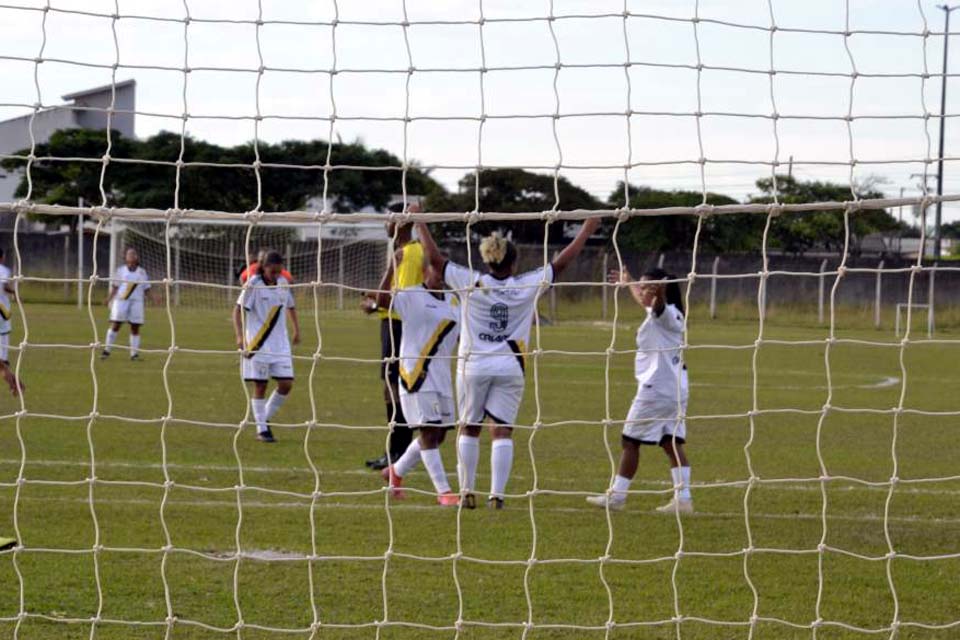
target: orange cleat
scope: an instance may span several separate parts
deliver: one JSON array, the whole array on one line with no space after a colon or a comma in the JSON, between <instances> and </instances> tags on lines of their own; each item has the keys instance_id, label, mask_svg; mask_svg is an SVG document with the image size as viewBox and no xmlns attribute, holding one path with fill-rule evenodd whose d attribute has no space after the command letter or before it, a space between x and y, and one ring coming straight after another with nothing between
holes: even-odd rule
<instances>
[{"instance_id":1,"label":"orange cleat","mask_svg":"<svg viewBox=\"0 0 960 640\"><path fill-rule=\"evenodd\" d=\"M401 488L403 478L395 473L393 465L391 465L381 470L381 475L387 485L391 487L391 496L399 500L405 499L405 493Z\"/></svg>"},{"instance_id":2,"label":"orange cleat","mask_svg":"<svg viewBox=\"0 0 960 640\"><path fill-rule=\"evenodd\" d=\"M437 497L437 502L440 506L447 507L454 507L459 506L460 500L458 494L453 492L447 492L442 494Z\"/></svg>"}]
</instances>

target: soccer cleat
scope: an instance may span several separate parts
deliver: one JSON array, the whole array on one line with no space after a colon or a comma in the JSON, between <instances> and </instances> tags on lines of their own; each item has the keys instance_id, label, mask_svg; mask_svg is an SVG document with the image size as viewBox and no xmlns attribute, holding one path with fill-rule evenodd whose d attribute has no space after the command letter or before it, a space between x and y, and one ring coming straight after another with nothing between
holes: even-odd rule
<instances>
[{"instance_id":1,"label":"soccer cleat","mask_svg":"<svg viewBox=\"0 0 960 640\"><path fill-rule=\"evenodd\" d=\"M623 509L625 505L625 499L619 498L614 498L607 495L600 495L596 496L590 496L586 498L587 503L603 509L609 508L610 510L619 511Z\"/></svg>"},{"instance_id":2,"label":"soccer cleat","mask_svg":"<svg viewBox=\"0 0 960 640\"><path fill-rule=\"evenodd\" d=\"M692 499L671 499L671 501L655 510L660 513L672 514L678 512L682 514L690 514L694 513L694 508Z\"/></svg>"},{"instance_id":3,"label":"soccer cleat","mask_svg":"<svg viewBox=\"0 0 960 640\"><path fill-rule=\"evenodd\" d=\"M472 510L476 508L476 498L475 494L471 493L466 493L463 498L463 508Z\"/></svg>"},{"instance_id":4,"label":"soccer cleat","mask_svg":"<svg viewBox=\"0 0 960 640\"><path fill-rule=\"evenodd\" d=\"M391 495L395 498L399 500L405 499L405 492L401 489L403 478L395 473L393 465L391 465L381 470L381 475L384 480L391 488Z\"/></svg>"},{"instance_id":5,"label":"soccer cleat","mask_svg":"<svg viewBox=\"0 0 960 640\"><path fill-rule=\"evenodd\" d=\"M381 471L389 466L389 462L388 458L385 454L379 458L367 460L365 463L366 466L372 470L377 471Z\"/></svg>"},{"instance_id":6,"label":"soccer cleat","mask_svg":"<svg viewBox=\"0 0 960 640\"><path fill-rule=\"evenodd\" d=\"M490 509L499 510L503 509L504 505L504 499L499 497L491 496L487 502L487 507Z\"/></svg>"},{"instance_id":7,"label":"soccer cleat","mask_svg":"<svg viewBox=\"0 0 960 640\"><path fill-rule=\"evenodd\" d=\"M442 494L437 497L437 502L440 506L449 507L455 507L459 505L460 501L459 495L453 492L447 492Z\"/></svg>"},{"instance_id":8,"label":"soccer cleat","mask_svg":"<svg viewBox=\"0 0 960 640\"><path fill-rule=\"evenodd\" d=\"M3 551L11 549L17 546L18 543L16 538L0 537L0 551Z\"/></svg>"},{"instance_id":9,"label":"soccer cleat","mask_svg":"<svg viewBox=\"0 0 960 640\"><path fill-rule=\"evenodd\" d=\"M275 443L276 440L271 430L268 425L266 430L262 432L257 432L257 438L260 442L269 443Z\"/></svg>"},{"instance_id":10,"label":"soccer cleat","mask_svg":"<svg viewBox=\"0 0 960 640\"><path fill-rule=\"evenodd\" d=\"M140 358L139 354L135 353L130 355L130 360L133 361L138 361L141 359Z\"/></svg>"},{"instance_id":11,"label":"soccer cleat","mask_svg":"<svg viewBox=\"0 0 960 640\"><path fill-rule=\"evenodd\" d=\"M102 360L106 360L111 355L109 350L103 350L100 355L100 359Z\"/></svg>"}]
</instances>

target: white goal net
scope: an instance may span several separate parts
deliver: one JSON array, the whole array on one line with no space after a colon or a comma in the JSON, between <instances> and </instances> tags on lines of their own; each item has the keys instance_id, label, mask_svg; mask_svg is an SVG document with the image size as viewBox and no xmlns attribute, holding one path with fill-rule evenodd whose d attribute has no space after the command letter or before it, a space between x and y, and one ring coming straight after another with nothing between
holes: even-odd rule
<instances>
[{"instance_id":1,"label":"white goal net","mask_svg":"<svg viewBox=\"0 0 960 640\"><path fill-rule=\"evenodd\" d=\"M0 224L9 279L9 368L26 390L0 399L0 636L15 638L861 638L952 638L960 632L958 400L960 269L949 259L960 189L952 178L955 104L941 97L946 41L940 8L921 0L610 1L249 0L230 2L8 0L0 5L0 161ZM491 427L511 427L515 453L500 508L444 507L422 466L404 477L403 497L363 463L380 455L398 429L394 392L379 379L396 359L382 352L383 323L357 309L361 294L377 287L405 223L426 222L449 260L483 273L478 239L502 229L523 249L520 265L547 268L591 218L603 224L555 284L543 279L529 340L514 346L526 379L517 418L502 425L488 406L480 445L478 493L499 473ZM293 391L268 425L278 442L262 444L231 323L243 268L264 248L278 251L292 275L303 340L292 347ZM629 436L631 408L652 401L634 367L652 358L672 368L674 410L654 423L686 423L686 443L672 434L661 442L668 456L682 443L691 459L672 471L656 442ZM135 341L122 326L112 357L103 355L110 318L102 301L127 248L137 249L154 295ZM638 282L663 277L680 285L679 346L652 344L636 331L661 317ZM465 455L454 430L439 447L454 493ZM82 309L43 293L60 286L84 289ZM462 306L490 293L478 285L453 292ZM639 448L639 468L624 491L628 452ZM689 406L677 392L689 375Z\"/></svg>"}]
</instances>

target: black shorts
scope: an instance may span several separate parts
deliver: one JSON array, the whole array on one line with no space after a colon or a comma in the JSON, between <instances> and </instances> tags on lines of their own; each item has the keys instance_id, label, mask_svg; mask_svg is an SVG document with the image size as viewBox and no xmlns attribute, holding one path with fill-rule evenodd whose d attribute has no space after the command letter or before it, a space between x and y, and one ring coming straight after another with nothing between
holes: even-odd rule
<instances>
[{"instance_id":1,"label":"black shorts","mask_svg":"<svg viewBox=\"0 0 960 640\"><path fill-rule=\"evenodd\" d=\"M383 365L388 359L398 357L402 335L402 322L397 319L383 318L380 327L381 355L382 362L378 365L381 379L386 379L393 385L399 384L399 360L394 360L387 366Z\"/></svg>"}]
</instances>

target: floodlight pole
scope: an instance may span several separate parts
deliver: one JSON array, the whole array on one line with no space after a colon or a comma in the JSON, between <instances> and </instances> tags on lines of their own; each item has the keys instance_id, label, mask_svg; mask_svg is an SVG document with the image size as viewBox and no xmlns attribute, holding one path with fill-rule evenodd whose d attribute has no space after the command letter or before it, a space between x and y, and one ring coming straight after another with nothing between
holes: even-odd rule
<instances>
[{"instance_id":1,"label":"floodlight pole","mask_svg":"<svg viewBox=\"0 0 960 640\"><path fill-rule=\"evenodd\" d=\"M951 12L960 7L960 5L937 5L937 8L943 10L945 14L942 77L939 141L937 184L937 194L938 198L935 215L934 244L934 259L939 259L941 255L941 233L942 211L943 178L945 135L945 122L948 58L949 26Z\"/></svg>"}]
</instances>

